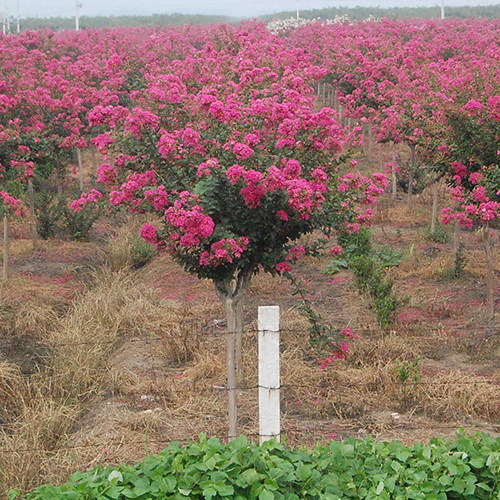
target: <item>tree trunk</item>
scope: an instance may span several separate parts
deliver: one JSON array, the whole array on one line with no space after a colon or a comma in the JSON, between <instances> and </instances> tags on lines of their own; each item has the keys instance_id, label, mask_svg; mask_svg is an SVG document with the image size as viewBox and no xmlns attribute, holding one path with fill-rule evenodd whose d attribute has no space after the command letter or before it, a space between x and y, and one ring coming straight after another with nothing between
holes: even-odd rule
<instances>
[{"instance_id":1,"label":"tree trunk","mask_svg":"<svg viewBox=\"0 0 500 500\"><path fill-rule=\"evenodd\" d=\"M236 438L238 434L237 417L237 390L239 381L243 380L242 353L243 317L243 298L250 282L252 274L245 272L240 272L235 280L229 281L215 281L216 292L225 305L227 322L226 343L227 354L226 358L227 370L228 407L229 427L228 438L232 439Z\"/></svg>"},{"instance_id":2,"label":"tree trunk","mask_svg":"<svg viewBox=\"0 0 500 500\"><path fill-rule=\"evenodd\" d=\"M30 233L32 238L33 244L33 248L36 250L38 247L38 236L36 226L36 218L35 213L34 196L33 181L30 177L28 180L29 211L31 220L29 225L30 229Z\"/></svg>"},{"instance_id":3,"label":"tree trunk","mask_svg":"<svg viewBox=\"0 0 500 500\"><path fill-rule=\"evenodd\" d=\"M453 253L456 258L457 253L459 249L460 241L460 225L458 220L456 220L454 226L453 248Z\"/></svg>"},{"instance_id":4,"label":"tree trunk","mask_svg":"<svg viewBox=\"0 0 500 500\"><path fill-rule=\"evenodd\" d=\"M245 379L243 359L243 345L244 323L244 298L241 298L236 305L236 326L235 330L236 334L236 365L237 382L240 387L245 386Z\"/></svg>"},{"instance_id":5,"label":"tree trunk","mask_svg":"<svg viewBox=\"0 0 500 500\"><path fill-rule=\"evenodd\" d=\"M77 156L78 167L79 179L79 186L81 191L83 192L84 188L84 170L81 151L80 148L76 148Z\"/></svg>"},{"instance_id":6,"label":"tree trunk","mask_svg":"<svg viewBox=\"0 0 500 500\"><path fill-rule=\"evenodd\" d=\"M414 176L415 160L415 145L411 143L410 148L411 152L410 167L408 181L408 206L410 210L412 209L413 199L412 201L413 187Z\"/></svg>"},{"instance_id":7,"label":"tree trunk","mask_svg":"<svg viewBox=\"0 0 500 500\"><path fill-rule=\"evenodd\" d=\"M99 168L98 161L97 152L96 148L92 147L91 150L91 156L93 168L94 175L95 174L97 173L98 166Z\"/></svg>"},{"instance_id":8,"label":"tree trunk","mask_svg":"<svg viewBox=\"0 0 500 500\"><path fill-rule=\"evenodd\" d=\"M494 266L491 248L491 240L490 229L488 223L484 228L484 246L485 250L487 267L486 278L486 285L487 307L486 311L488 320L492 320L495 314L494 285Z\"/></svg>"},{"instance_id":9,"label":"tree trunk","mask_svg":"<svg viewBox=\"0 0 500 500\"><path fill-rule=\"evenodd\" d=\"M391 170L392 184L392 196L393 200L395 200L397 196L397 174L396 169L397 157L395 149L395 147L393 147L392 154Z\"/></svg>"},{"instance_id":10,"label":"tree trunk","mask_svg":"<svg viewBox=\"0 0 500 500\"><path fill-rule=\"evenodd\" d=\"M433 187L433 202L432 206L431 227L431 234L433 234L436 230L437 223L438 201L438 182L434 182Z\"/></svg>"},{"instance_id":11,"label":"tree trunk","mask_svg":"<svg viewBox=\"0 0 500 500\"><path fill-rule=\"evenodd\" d=\"M372 151L373 142L372 131L372 124L368 124L368 156L371 161Z\"/></svg>"},{"instance_id":12,"label":"tree trunk","mask_svg":"<svg viewBox=\"0 0 500 500\"><path fill-rule=\"evenodd\" d=\"M10 246L9 222L8 216L4 216L3 220L4 226L3 254L3 279L5 282L8 280L9 274Z\"/></svg>"},{"instance_id":13,"label":"tree trunk","mask_svg":"<svg viewBox=\"0 0 500 500\"><path fill-rule=\"evenodd\" d=\"M236 438L238 434L237 417L237 398L236 375L235 345L236 327L236 304L232 298L226 297L226 317L227 321L226 344L227 381L228 399L228 411L229 429L228 436L230 440Z\"/></svg>"}]
</instances>

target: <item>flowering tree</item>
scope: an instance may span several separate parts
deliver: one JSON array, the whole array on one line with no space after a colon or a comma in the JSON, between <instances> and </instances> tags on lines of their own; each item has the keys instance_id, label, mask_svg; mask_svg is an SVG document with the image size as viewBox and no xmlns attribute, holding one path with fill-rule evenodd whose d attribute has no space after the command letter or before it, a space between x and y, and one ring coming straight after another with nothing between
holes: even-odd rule
<instances>
[{"instance_id":1,"label":"flowering tree","mask_svg":"<svg viewBox=\"0 0 500 500\"><path fill-rule=\"evenodd\" d=\"M444 208L443 213L443 222L448 223L454 220L459 222L462 226L470 228L477 224L481 229L487 264L486 281L487 315L490 320L495 315L494 282L494 266L491 247L490 225L500 218L500 153L498 146L500 139L500 95L493 94L481 99L470 99L462 106L456 107L449 112L449 141L447 147L443 149L447 161L443 161L439 169L447 176L452 196L458 205L454 208Z\"/></svg>"},{"instance_id":2,"label":"flowering tree","mask_svg":"<svg viewBox=\"0 0 500 500\"><path fill-rule=\"evenodd\" d=\"M293 263L309 250L298 243L305 234L329 234L338 229L355 232L371 218L372 210L367 208L385 188L385 176L377 173L370 179L353 172L342 175L339 170L344 159L343 152L360 140L356 134L347 135L337 121L335 111L326 108L314 113L314 92L308 81L320 70L302 61L281 41L264 30L240 28L231 32L221 31L217 36L230 38L216 52L210 39L196 55L176 64L175 71L151 67L144 75L144 89L131 92L131 111L120 106L96 107L89 115L89 121L96 126L109 128L95 139L106 146L108 161L99 167L97 179L107 187L111 206L128 205L133 211L151 211L161 217L161 227L147 223L140 232L144 239L171 254L187 272L213 281L218 295L225 305L229 332L237 332L236 364L241 369L242 302L252 277L261 270L274 274L291 272ZM230 389L235 339L228 334L228 364Z\"/></svg>"}]
</instances>

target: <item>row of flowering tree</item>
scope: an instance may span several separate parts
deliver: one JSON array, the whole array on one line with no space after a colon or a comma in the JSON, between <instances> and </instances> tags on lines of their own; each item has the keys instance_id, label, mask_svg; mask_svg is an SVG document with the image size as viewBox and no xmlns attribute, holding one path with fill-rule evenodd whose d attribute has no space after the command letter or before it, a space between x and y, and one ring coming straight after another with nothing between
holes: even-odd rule
<instances>
[{"instance_id":1,"label":"row of flowering tree","mask_svg":"<svg viewBox=\"0 0 500 500\"><path fill-rule=\"evenodd\" d=\"M408 186L410 203L417 155L452 185L456 205L445 213L445 221L458 220L465 225L480 224L483 228L488 270L488 315L493 316L493 270L489 230L498 215L498 170L497 85L500 27L498 22L381 22L330 25L312 24L280 36L270 33L263 24L251 23L238 26L188 27L169 29L130 29L53 33L49 31L0 38L0 137L1 199L5 225L4 244L8 245L8 217L34 216L33 180L45 179L43 186L69 184L69 163L86 147L94 146L105 159L95 172L95 184L85 191L80 162L80 194L71 205L76 214L107 201L109 208L151 213L151 222L143 227L140 234L161 251L169 252L187 272L212 281L226 309L228 329L227 341L228 385L231 404L231 436L236 434L236 377L242 366L243 301L253 276L260 271L292 276L294 261L307 254L317 254L337 232L352 234L371 221L372 205L387 187L384 174L364 177L349 160L350 151L361 144L361 127L343 128L334 109L316 107L314 85L321 80L332 83L348 117L373 127L378 141L408 144L412 156ZM344 354L347 346L341 336L328 339L332 352L322 361L323 367ZM300 241L305 234L310 236L307 247ZM334 242L334 253L342 252Z\"/></svg>"},{"instance_id":2,"label":"row of flowering tree","mask_svg":"<svg viewBox=\"0 0 500 500\"><path fill-rule=\"evenodd\" d=\"M491 318L494 313L493 283L494 279L489 230L498 218L497 200L499 184L496 175L498 160L498 131L494 109L498 96L499 44L499 23L482 20L420 21L404 22L384 20L380 21L327 26L319 24L306 26L291 34L296 45L314 54L317 61L324 60L325 78L334 86L347 114L362 123L372 124L379 142L406 143L410 150L410 163L407 182L408 200L410 208L416 173L420 177L432 171L431 182L443 180L449 185L455 202L443 212L443 223L455 222L455 249L458 249L458 225L482 228L488 265L487 274L487 316ZM432 227L436 228L437 189L434 188ZM398 163L395 154L389 166L393 169L394 190Z\"/></svg>"},{"instance_id":3,"label":"row of flowering tree","mask_svg":"<svg viewBox=\"0 0 500 500\"><path fill-rule=\"evenodd\" d=\"M273 272L288 273L292 261L308 249L292 249L299 236L320 229L327 233L348 223L350 231L370 218L371 211L358 213L383 187L382 178L365 179L355 171L338 173L345 151L356 144L358 129L343 131L333 110L313 111L312 85L320 79L333 83L349 117L374 126L378 140L408 144L412 159L408 188L410 201L416 153L454 184L456 161L468 166L475 144L468 127L481 127L493 148L497 136L487 128L496 118L484 115L493 97L499 31L497 22L474 21L472 25L462 22L415 21L411 23L384 21L334 25L312 24L280 37L269 33L263 25L250 24L237 27L110 30L55 34L49 31L2 38L0 96L0 129L5 215L15 207L17 215L26 215L19 198L26 198L33 218L33 178L45 178L61 184L74 151L93 144L107 159L97 170L97 180L106 186L112 206L128 204L135 210L155 209L165 219L163 228L143 230L146 238L172 253L191 272L215 280L219 295L238 309L251 276L260 268ZM79 211L103 200L103 191L93 190L83 194L72 206ZM481 203L496 203L492 188L486 188ZM482 109L472 114L470 100L475 95ZM469 219L448 213L446 220L457 219L469 225ZM494 68L473 77L474 68ZM491 170L491 162L473 168ZM486 236L494 214L490 209ZM465 133L458 133L456 124L463 124ZM475 81L483 82L481 90L475 89ZM269 239L271 228L279 234Z\"/></svg>"}]
</instances>

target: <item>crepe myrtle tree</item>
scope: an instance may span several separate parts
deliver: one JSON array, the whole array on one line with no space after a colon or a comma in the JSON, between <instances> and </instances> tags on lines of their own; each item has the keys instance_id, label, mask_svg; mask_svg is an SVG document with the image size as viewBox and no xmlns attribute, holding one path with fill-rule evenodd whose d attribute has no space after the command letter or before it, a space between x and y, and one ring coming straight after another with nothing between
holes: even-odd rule
<instances>
[{"instance_id":1,"label":"crepe myrtle tree","mask_svg":"<svg viewBox=\"0 0 500 500\"><path fill-rule=\"evenodd\" d=\"M137 106L128 111L121 108L97 108L89 115L89 121L99 126L110 122L110 129L95 139L107 146L108 161L98 168L98 179L107 189L111 206L127 205L133 211L153 211L162 218L161 228L147 223L141 230L142 237L160 250L169 252L186 271L214 282L217 294L225 305L227 318L228 385L231 389L231 361L236 354L236 365L241 374L241 335L243 327L243 299L253 276L261 270L274 274L290 274L293 262L310 250L298 244L301 237L317 231L328 236L337 228L355 231L370 219L372 212L368 206L385 189L385 176L377 174L367 179L352 171L341 177L339 170L345 159L344 152L360 140L359 133L346 134L338 122L334 111L327 108L313 112L314 98L312 90L302 79L284 72L278 85L276 74L268 70L269 76L261 82L267 88L249 91L245 85L195 88L188 89L179 77L171 75L150 81L143 97L135 93Z\"/></svg>"},{"instance_id":2,"label":"crepe myrtle tree","mask_svg":"<svg viewBox=\"0 0 500 500\"><path fill-rule=\"evenodd\" d=\"M445 208L442 215L443 223L457 221L464 227L478 227L483 241L486 259L486 288L487 306L486 313L489 320L495 316L494 279L494 265L492 253L490 227L500 219L500 152L499 148L500 132L500 95L494 94L488 96L483 94L483 100L470 99L462 106L456 106L448 112L449 132L448 142L442 148L444 159L437 167L447 178L452 196L456 204L455 208Z\"/></svg>"}]
</instances>

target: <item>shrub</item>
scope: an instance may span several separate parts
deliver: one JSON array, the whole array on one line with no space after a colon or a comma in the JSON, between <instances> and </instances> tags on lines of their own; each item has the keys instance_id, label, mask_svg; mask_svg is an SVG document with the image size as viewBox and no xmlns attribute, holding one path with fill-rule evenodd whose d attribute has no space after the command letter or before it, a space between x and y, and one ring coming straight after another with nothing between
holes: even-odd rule
<instances>
[{"instance_id":1,"label":"shrub","mask_svg":"<svg viewBox=\"0 0 500 500\"><path fill-rule=\"evenodd\" d=\"M106 250L112 269L119 270L129 268L138 269L148 263L156 253L156 249L153 245L146 242L139 234L138 224L131 221L119 228L119 229L114 237L109 240Z\"/></svg>"},{"instance_id":2,"label":"shrub","mask_svg":"<svg viewBox=\"0 0 500 500\"><path fill-rule=\"evenodd\" d=\"M25 496L26 500L45 500L54 498L87 498L116 499L120 498L193 500L230 499L244 500L249 499L269 500L328 499L352 498L361 499L474 499L478 500L496 498L500 495L500 440L483 434L471 438L459 434L456 440L434 439L427 445L418 443L412 446L405 446L399 441L387 443L349 438L345 442L336 441L318 446L312 450L292 449L270 440L261 447L251 443L243 436L227 444L222 444L219 440L202 436L200 440L183 447L174 442L158 455L147 458L137 465L122 465L118 468L98 467L83 473L75 473L67 484L59 487L43 486Z\"/></svg>"},{"instance_id":3,"label":"shrub","mask_svg":"<svg viewBox=\"0 0 500 500\"><path fill-rule=\"evenodd\" d=\"M449 242L450 238L449 232L446 230L445 226L441 225L437 225L434 231L432 231L427 227L424 233L424 237L430 241L437 243L445 243Z\"/></svg>"},{"instance_id":4,"label":"shrub","mask_svg":"<svg viewBox=\"0 0 500 500\"><path fill-rule=\"evenodd\" d=\"M69 206L68 199L62 198L60 203L60 207L62 214L62 222L64 227L71 239L76 240L83 240L87 239L94 224L102 213L102 209L100 205L92 203L87 204L77 211Z\"/></svg>"},{"instance_id":5,"label":"shrub","mask_svg":"<svg viewBox=\"0 0 500 500\"><path fill-rule=\"evenodd\" d=\"M56 232L58 223L61 217L61 208L56 199L56 195L47 191L43 191L36 194L35 207L36 225L37 233L42 239L47 240L53 236Z\"/></svg>"},{"instance_id":6,"label":"shrub","mask_svg":"<svg viewBox=\"0 0 500 500\"><path fill-rule=\"evenodd\" d=\"M389 247L383 247L379 249L373 249L371 244L369 230L362 229L356 233L345 233L339 236L338 242L343 248L342 256L333 260L324 270L328 273L334 273L344 268L349 268L354 272L356 284L360 290L368 294L372 299L372 306L381 325L385 326L391 322L394 313L400 304L400 301L393 292L394 280L387 277L387 270L400 264L401 260L400 253Z\"/></svg>"}]
</instances>

